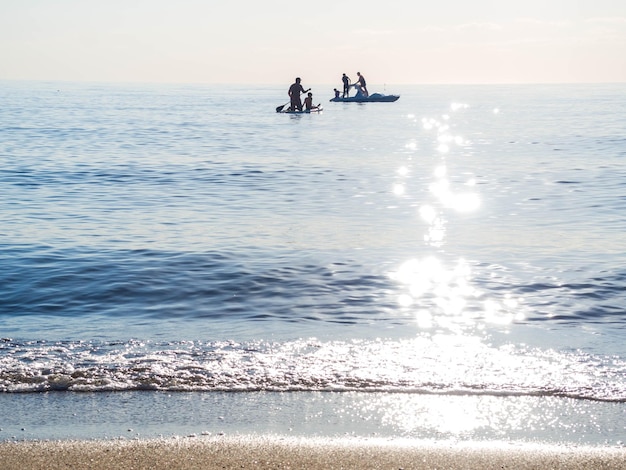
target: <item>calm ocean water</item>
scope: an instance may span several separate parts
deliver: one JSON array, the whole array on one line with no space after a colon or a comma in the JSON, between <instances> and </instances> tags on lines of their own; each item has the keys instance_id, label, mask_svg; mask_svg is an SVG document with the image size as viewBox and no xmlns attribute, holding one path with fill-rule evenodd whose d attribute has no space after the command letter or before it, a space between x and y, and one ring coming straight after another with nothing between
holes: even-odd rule
<instances>
[{"instance_id":1,"label":"calm ocean water","mask_svg":"<svg viewBox=\"0 0 626 470\"><path fill-rule=\"evenodd\" d=\"M0 394L14 401L25 392L123 392L152 391L204 393L204 399L225 392L323 392L389 394L400 392L409 400L428 400L430 396L571 400L575 403L610 403L617 423L626 415L626 85L438 86L372 87L372 91L401 94L397 103L330 104L332 86L313 86L314 99L326 108L320 115L281 115L273 109L286 101L286 88L3 82L0 91ZM607 434L626 436L623 424Z\"/></svg>"}]
</instances>

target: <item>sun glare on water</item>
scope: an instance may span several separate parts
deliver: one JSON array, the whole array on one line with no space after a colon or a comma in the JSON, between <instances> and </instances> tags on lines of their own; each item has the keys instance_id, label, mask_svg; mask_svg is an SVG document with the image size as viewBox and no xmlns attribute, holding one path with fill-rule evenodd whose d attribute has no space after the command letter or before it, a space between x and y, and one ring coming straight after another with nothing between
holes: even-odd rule
<instances>
[{"instance_id":1,"label":"sun glare on water","mask_svg":"<svg viewBox=\"0 0 626 470\"><path fill-rule=\"evenodd\" d=\"M470 264L462 258L452 261L443 261L435 250L432 254L408 259L389 275L402 287L397 300L400 309L413 312L417 326L422 329L444 327L458 331L467 327L483 328L486 323L506 325L518 318L519 301L511 298L499 299L487 299L482 291L474 286L472 270ZM425 246L437 250L445 248L449 220L454 215L476 215L481 207L481 198L477 190L476 179L471 176L460 181L457 175L450 174L454 158L460 158L455 151L472 143L451 131L454 126L454 114L469 109L469 105L462 103L451 103L450 114L445 114L439 118L423 118L421 122L423 130L435 134L433 141L434 156L438 161L433 170L424 200L418 202L417 216L425 225L423 240ZM394 196L405 196L409 190L411 173L406 166L402 166L395 172L404 179L393 187ZM412 140L404 147L415 152L419 146Z\"/></svg>"}]
</instances>

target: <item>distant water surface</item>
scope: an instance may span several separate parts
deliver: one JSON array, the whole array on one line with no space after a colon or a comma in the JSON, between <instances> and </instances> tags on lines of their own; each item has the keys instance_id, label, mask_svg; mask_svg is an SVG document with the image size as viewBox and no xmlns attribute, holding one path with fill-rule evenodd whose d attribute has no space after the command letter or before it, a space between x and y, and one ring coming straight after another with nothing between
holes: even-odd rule
<instances>
[{"instance_id":1,"label":"distant water surface","mask_svg":"<svg viewBox=\"0 0 626 470\"><path fill-rule=\"evenodd\" d=\"M125 85L28 82L2 82L0 112L0 392L109 391L356 391L485 396L555 397L626 403L626 114L625 85L438 86L374 86L371 90L402 95L397 103L329 104L331 86L313 86L315 97L326 108L320 115L284 115L273 112L287 98L284 88L183 85Z\"/></svg>"}]
</instances>

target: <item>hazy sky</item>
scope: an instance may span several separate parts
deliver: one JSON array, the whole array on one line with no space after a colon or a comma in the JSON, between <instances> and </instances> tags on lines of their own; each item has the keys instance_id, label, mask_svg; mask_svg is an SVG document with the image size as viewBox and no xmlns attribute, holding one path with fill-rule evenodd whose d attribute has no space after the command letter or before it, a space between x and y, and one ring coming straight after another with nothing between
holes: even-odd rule
<instances>
[{"instance_id":1,"label":"hazy sky","mask_svg":"<svg viewBox=\"0 0 626 470\"><path fill-rule=\"evenodd\" d=\"M402 0L373 1L315 0L301 2L288 0L0 0L0 79L17 79L277 84L290 83L297 74L307 83L338 83L342 72L354 77L360 70L372 84L446 83L591 82L626 82L626 0L436 0L432 1Z\"/></svg>"}]
</instances>

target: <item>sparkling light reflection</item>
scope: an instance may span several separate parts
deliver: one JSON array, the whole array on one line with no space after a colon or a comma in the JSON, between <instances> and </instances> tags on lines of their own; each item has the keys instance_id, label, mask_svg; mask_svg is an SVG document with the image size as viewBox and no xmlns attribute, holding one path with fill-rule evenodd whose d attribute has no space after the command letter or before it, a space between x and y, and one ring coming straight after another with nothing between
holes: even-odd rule
<instances>
[{"instance_id":1,"label":"sparkling light reflection","mask_svg":"<svg viewBox=\"0 0 626 470\"><path fill-rule=\"evenodd\" d=\"M441 327L460 333L467 328L475 328L482 329L486 323L497 325L509 325L514 321L524 320L524 316L520 299L507 295L502 299L485 298L484 292L474 286L472 270L469 264L463 259L459 259L453 266L447 266L434 255L420 259L414 258L403 262L397 270L389 274L390 278L399 283L403 288L397 299L400 308L413 312L416 323L422 329Z\"/></svg>"},{"instance_id":2,"label":"sparkling light reflection","mask_svg":"<svg viewBox=\"0 0 626 470\"><path fill-rule=\"evenodd\" d=\"M454 103L451 103L450 107L452 111L456 111L469 108L469 106L468 104L460 103L452 102Z\"/></svg>"},{"instance_id":3,"label":"sparkling light reflection","mask_svg":"<svg viewBox=\"0 0 626 470\"><path fill-rule=\"evenodd\" d=\"M436 180L429 185L429 190L444 207L456 210L457 212L466 213L475 211L479 208L481 203L478 195L474 192L455 192L451 189L451 185L447 175L447 168L444 166L440 166L435 171ZM476 184L473 179L466 182L466 186L472 187Z\"/></svg>"},{"instance_id":4,"label":"sparkling light reflection","mask_svg":"<svg viewBox=\"0 0 626 470\"><path fill-rule=\"evenodd\" d=\"M395 184L393 188L393 193L397 196L401 196L405 194L405 186L402 184Z\"/></svg>"},{"instance_id":5,"label":"sparkling light reflection","mask_svg":"<svg viewBox=\"0 0 626 470\"><path fill-rule=\"evenodd\" d=\"M485 323L507 325L521 317L519 300L506 297L502 299L485 299L483 293L473 286L471 268L465 260L459 259L450 266L446 266L434 253L433 255L410 259L401 264L390 276L403 287L396 300L401 309L410 311L414 314L416 323L421 329L444 327L458 332L465 327L483 328ZM422 239L427 246L441 249L446 243L446 228L450 218L445 213L451 211L461 214L468 214L480 210L481 200L476 190L477 183L475 178L470 176L465 182L457 183L455 177L449 175L449 165L455 148L471 144L464 137L452 133L453 114L469 108L469 104L454 102L450 105L451 113L442 115L439 119L431 118L421 118L423 130L436 132L434 144L440 163L434 168L432 179L427 188L432 200L418 204L417 214L427 227ZM393 192L396 196L405 196L408 182L404 180L394 185ZM404 178L410 174L406 166L401 166L396 173ZM414 140L405 146L413 151L418 148Z\"/></svg>"},{"instance_id":6,"label":"sparkling light reflection","mask_svg":"<svg viewBox=\"0 0 626 470\"><path fill-rule=\"evenodd\" d=\"M417 324L423 328L429 328L435 325L441 325L452 326L446 317L457 317L460 321L466 304L465 297L480 295L468 283L469 269L462 260L453 270L447 270L436 257L428 257L422 260L412 259L407 261L401 265L397 272L392 273L391 277L405 285L408 292L401 294L398 300L399 305L405 308L409 308L415 305L419 307L419 300L428 296L432 297L432 307L439 313L435 317L432 312L422 308L418 308L416 315Z\"/></svg>"},{"instance_id":7,"label":"sparkling light reflection","mask_svg":"<svg viewBox=\"0 0 626 470\"><path fill-rule=\"evenodd\" d=\"M380 422L383 429L389 428L394 432L411 438L432 439L439 441L450 439L488 440L491 447L496 439L520 439L527 442L550 441L562 442L564 437L582 443L593 441L606 445L607 441L621 445L620 438L624 433L616 433L617 426L611 431L602 427L601 422L617 422L609 413L620 414L616 410L601 403L576 400L565 400L552 397L517 397L450 395L373 394L354 406L354 410L361 420Z\"/></svg>"}]
</instances>

